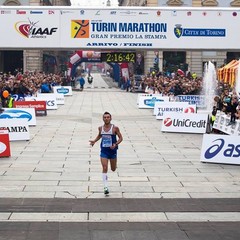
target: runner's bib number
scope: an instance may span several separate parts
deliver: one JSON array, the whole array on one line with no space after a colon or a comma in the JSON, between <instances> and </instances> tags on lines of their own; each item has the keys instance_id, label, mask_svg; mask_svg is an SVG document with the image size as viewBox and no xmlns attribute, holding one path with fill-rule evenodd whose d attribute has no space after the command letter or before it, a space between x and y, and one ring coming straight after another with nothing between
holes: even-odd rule
<instances>
[{"instance_id":1,"label":"runner's bib number","mask_svg":"<svg viewBox=\"0 0 240 240\"><path fill-rule=\"evenodd\" d=\"M112 145L112 136L110 135L103 135L102 138L102 146L105 147L111 147Z\"/></svg>"}]
</instances>

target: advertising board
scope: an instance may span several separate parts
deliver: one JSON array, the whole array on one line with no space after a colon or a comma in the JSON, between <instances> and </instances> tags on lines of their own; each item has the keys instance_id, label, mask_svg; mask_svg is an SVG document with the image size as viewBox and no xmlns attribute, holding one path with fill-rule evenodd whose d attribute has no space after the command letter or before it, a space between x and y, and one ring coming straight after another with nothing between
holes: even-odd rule
<instances>
[{"instance_id":1,"label":"advertising board","mask_svg":"<svg viewBox=\"0 0 240 240\"><path fill-rule=\"evenodd\" d=\"M174 132L193 133L206 133L208 121L208 114L198 114L178 113L167 113L163 115L163 119L161 131L164 132Z\"/></svg>"},{"instance_id":2,"label":"advertising board","mask_svg":"<svg viewBox=\"0 0 240 240\"><path fill-rule=\"evenodd\" d=\"M0 128L7 128L7 129L9 133L9 140L12 141L26 140L30 140L30 136L29 127L28 123L26 119L0 119Z\"/></svg>"},{"instance_id":3,"label":"advertising board","mask_svg":"<svg viewBox=\"0 0 240 240\"><path fill-rule=\"evenodd\" d=\"M38 116L46 116L47 114L46 105L46 101L14 101L14 103L13 104L15 108L34 108L35 110L35 115Z\"/></svg>"},{"instance_id":4,"label":"advertising board","mask_svg":"<svg viewBox=\"0 0 240 240\"><path fill-rule=\"evenodd\" d=\"M226 49L239 49L239 45L237 39L240 39L240 20L239 8L217 8L191 7L171 8L173 7L143 7L100 8L54 7L28 6L12 7L0 6L0 22L5 23L0 26L0 35L5 37L1 39L0 48L51 48L61 48L66 49L70 48L93 49L128 49L132 51L134 49L187 49L211 49L209 50L220 49L226 51Z\"/></svg>"},{"instance_id":5,"label":"advertising board","mask_svg":"<svg viewBox=\"0 0 240 240\"><path fill-rule=\"evenodd\" d=\"M155 103L160 102L169 102L169 97L163 97L160 95L156 96L141 96L139 97L139 101L138 108L149 109L154 109Z\"/></svg>"},{"instance_id":6,"label":"advertising board","mask_svg":"<svg viewBox=\"0 0 240 240\"><path fill-rule=\"evenodd\" d=\"M34 108L3 108L4 110L0 115L0 119L26 119L29 126L35 126L36 124L36 117Z\"/></svg>"},{"instance_id":7,"label":"advertising board","mask_svg":"<svg viewBox=\"0 0 240 240\"><path fill-rule=\"evenodd\" d=\"M46 109L49 110L54 110L58 109L56 98L56 96L52 95L50 95L46 94L46 95L39 97L25 97L25 100L28 101L45 101L46 103Z\"/></svg>"},{"instance_id":8,"label":"advertising board","mask_svg":"<svg viewBox=\"0 0 240 240\"><path fill-rule=\"evenodd\" d=\"M196 105L190 105L186 102L156 102L154 108L154 114L156 117L156 119L163 119L164 112L165 113L196 113Z\"/></svg>"},{"instance_id":9,"label":"advertising board","mask_svg":"<svg viewBox=\"0 0 240 240\"><path fill-rule=\"evenodd\" d=\"M204 162L214 163L235 164L240 164L240 136L223 135L211 134L204 134L203 137L201 153L201 161Z\"/></svg>"}]
</instances>

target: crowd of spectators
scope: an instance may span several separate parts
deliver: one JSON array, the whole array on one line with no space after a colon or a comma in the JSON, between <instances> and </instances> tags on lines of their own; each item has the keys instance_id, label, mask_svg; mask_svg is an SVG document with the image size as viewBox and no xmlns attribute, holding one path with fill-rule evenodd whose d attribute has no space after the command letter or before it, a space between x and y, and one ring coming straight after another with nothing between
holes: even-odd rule
<instances>
[{"instance_id":1,"label":"crowd of spectators","mask_svg":"<svg viewBox=\"0 0 240 240\"><path fill-rule=\"evenodd\" d=\"M204 79L202 77L198 77L195 72L194 74L188 73L186 76L176 73L166 75L158 73L150 74L143 76L139 84L143 92L150 94L162 94L163 96L167 96L190 95L205 95L203 87L204 83ZM216 97L212 100L214 105L212 113L215 116L218 110L230 116L230 124L234 124L236 119L240 119L240 99L238 94L231 88L229 84L218 81L216 91ZM132 82L133 87L135 83L133 78L130 78Z\"/></svg>"},{"instance_id":2,"label":"crowd of spectators","mask_svg":"<svg viewBox=\"0 0 240 240\"><path fill-rule=\"evenodd\" d=\"M0 73L0 107L8 107L8 98L3 97L3 92L6 91L9 93L9 97L13 97L15 101L19 99L19 98L23 98L27 96L36 96L37 92L47 93L52 92L52 87L58 85L67 85L66 78L60 74L48 74L40 72L31 72L29 71L24 73L16 71L16 74L6 73Z\"/></svg>"},{"instance_id":3,"label":"crowd of spectators","mask_svg":"<svg viewBox=\"0 0 240 240\"><path fill-rule=\"evenodd\" d=\"M230 116L230 121L229 123L230 125L235 123L236 119L240 119L240 100L239 96L233 89L231 92L229 88L222 88L222 91L219 91L219 94L215 96L214 100L215 104L213 108L212 115L215 116L218 110Z\"/></svg>"},{"instance_id":4,"label":"crowd of spectators","mask_svg":"<svg viewBox=\"0 0 240 240\"><path fill-rule=\"evenodd\" d=\"M144 90L145 88L145 92L150 93L160 93L164 96L175 95L173 96L182 95L197 95L201 94L203 81L202 77L197 77L197 76L193 78L191 74L190 74L186 76L182 76L176 73L170 76L158 74L150 74L143 77L141 85Z\"/></svg>"}]
</instances>

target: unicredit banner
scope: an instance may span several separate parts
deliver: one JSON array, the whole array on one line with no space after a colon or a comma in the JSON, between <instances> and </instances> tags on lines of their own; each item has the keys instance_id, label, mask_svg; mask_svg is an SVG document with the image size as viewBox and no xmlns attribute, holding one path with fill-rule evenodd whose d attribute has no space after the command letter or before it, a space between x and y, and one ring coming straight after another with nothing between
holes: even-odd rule
<instances>
[{"instance_id":1,"label":"unicredit banner","mask_svg":"<svg viewBox=\"0 0 240 240\"><path fill-rule=\"evenodd\" d=\"M120 7L122 8L98 8L54 7L10 7L2 6L0 9L0 22L5 24L0 25L0 34L2 37L0 43L0 48L67 48L116 49L135 49L139 48L144 49L207 49L239 49L240 30L240 17L239 8L183 8L160 7L150 8Z\"/></svg>"},{"instance_id":2,"label":"unicredit banner","mask_svg":"<svg viewBox=\"0 0 240 240\"><path fill-rule=\"evenodd\" d=\"M161 131L164 132L171 132L200 133L206 133L207 126L208 122L208 114L200 114L180 113L171 113L167 112L169 113L164 113Z\"/></svg>"}]
</instances>

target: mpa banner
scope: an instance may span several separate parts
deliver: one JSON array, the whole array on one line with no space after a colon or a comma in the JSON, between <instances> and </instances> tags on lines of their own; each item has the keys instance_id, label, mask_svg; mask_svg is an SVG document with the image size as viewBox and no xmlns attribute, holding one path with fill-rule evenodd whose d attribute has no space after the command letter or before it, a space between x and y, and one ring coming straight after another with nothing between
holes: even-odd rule
<instances>
[{"instance_id":1,"label":"mpa banner","mask_svg":"<svg viewBox=\"0 0 240 240\"><path fill-rule=\"evenodd\" d=\"M167 113L163 115L163 119L161 131L164 132L171 132L200 133L206 133L207 126L208 122L208 114L198 114L178 113Z\"/></svg>"},{"instance_id":2,"label":"mpa banner","mask_svg":"<svg viewBox=\"0 0 240 240\"><path fill-rule=\"evenodd\" d=\"M10 141L26 140L30 140L30 135L28 123L26 119L0 119L0 128L4 127L5 129L6 127L9 133L9 137Z\"/></svg>"},{"instance_id":3,"label":"mpa banner","mask_svg":"<svg viewBox=\"0 0 240 240\"><path fill-rule=\"evenodd\" d=\"M178 8L174 7L138 8L131 7L125 8L87 8L65 7L48 7L34 6L28 7L24 6L16 7L12 7L0 6L0 22L5 24L0 24L0 36L4 36L0 42L0 48L18 48L22 49L29 48L67 49L71 48L82 49L127 49L131 50L136 49L180 49L186 50L186 48L199 50L206 49L214 50L239 49L239 43L236 39L240 39L240 19L239 8L204 8L184 7ZM30 62L35 57L28 56Z\"/></svg>"},{"instance_id":4,"label":"mpa banner","mask_svg":"<svg viewBox=\"0 0 240 240\"><path fill-rule=\"evenodd\" d=\"M240 137L238 136L219 135L213 134L204 134L202 143L201 156L201 161L204 162L214 163L235 164L240 164Z\"/></svg>"}]
</instances>

